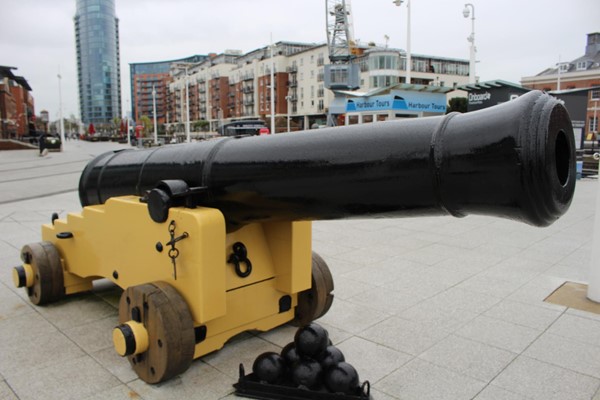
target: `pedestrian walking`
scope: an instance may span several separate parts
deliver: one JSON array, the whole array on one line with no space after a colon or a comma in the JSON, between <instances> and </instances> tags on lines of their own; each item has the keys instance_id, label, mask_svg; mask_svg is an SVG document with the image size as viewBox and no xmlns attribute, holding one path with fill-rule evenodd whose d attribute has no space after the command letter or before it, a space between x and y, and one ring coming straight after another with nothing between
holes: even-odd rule
<instances>
[{"instance_id":1,"label":"pedestrian walking","mask_svg":"<svg viewBox=\"0 0 600 400\"><path fill-rule=\"evenodd\" d=\"M47 135L45 135L47 134L42 132L38 138L39 144L39 156L42 157L46 155L47 155L48 151L46 147L45 139Z\"/></svg>"}]
</instances>

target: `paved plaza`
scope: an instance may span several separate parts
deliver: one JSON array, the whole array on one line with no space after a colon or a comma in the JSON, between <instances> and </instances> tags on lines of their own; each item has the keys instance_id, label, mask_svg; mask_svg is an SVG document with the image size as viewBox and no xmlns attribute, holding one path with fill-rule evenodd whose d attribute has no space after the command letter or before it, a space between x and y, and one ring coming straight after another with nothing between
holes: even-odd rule
<instances>
[{"instance_id":1,"label":"paved plaza","mask_svg":"<svg viewBox=\"0 0 600 400\"><path fill-rule=\"evenodd\" d=\"M532 400L600 400L600 315L544 302L545 298L566 281L587 283L598 181L588 178L578 181L573 204L567 214L554 225L541 229L510 221L481 216L367 220L323 221L313 223L313 246L331 268L335 283L335 299L331 311L318 321L358 371L361 381L370 380L374 400ZM54 304L41 307L30 305L24 290L12 288L12 268L20 263L19 252L24 244L40 241L40 225L49 222L53 211L62 217L81 208L76 190L81 170L94 155L126 145L70 141L65 144L65 151L40 158L35 150L0 152L0 399L116 399L235 399L232 384L237 381L239 362L250 368L255 357L266 351L278 351L293 338L296 328L286 325L267 333L251 332L240 335L221 350L194 361L187 372L164 383L150 386L137 378L126 359L118 357L112 346L111 332L117 321L117 305L121 290L105 282L99 282L91 293L72 296Z\"/></svg>"}]
</instances>

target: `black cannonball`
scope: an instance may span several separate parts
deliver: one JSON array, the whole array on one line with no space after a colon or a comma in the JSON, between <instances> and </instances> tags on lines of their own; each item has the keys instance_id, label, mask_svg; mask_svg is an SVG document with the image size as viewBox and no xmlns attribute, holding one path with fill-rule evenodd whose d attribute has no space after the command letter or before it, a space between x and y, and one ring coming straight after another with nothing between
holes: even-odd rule
<instances>
[{"instance_id":1,"label":"black cannonball","mask_svg":"<svg viewBox=\"0 0 600 400\"><path fill-rule=\"evenodd\" d=\"M284 359L278 354L274 352L266 352L259 355L254 362L252 368L253 372L260 381L265 381L271 384L281 381L286 371Z\"/></svg>"},{"instance_id":2,"label":"black cannonball","mask_svg":"<svg viewBox=\"0 0 600 400\"><path fill-rule=\"evenodd\" d=\"M290 342L282 349L281 354L287 366L291 367L291 366L300 361L300 357L296 351L296 347L294 342Z\"/></svg>"},{"instance_id":3,"label":"black cannonball","mask_svg":"<svg viewBox=\"0 0 600 400\"><path fill-rule=\"evenodd\" d=\"M328 333L324 328L317 324L312 323L298 329L295 335L294 340L298 354L303 357L316 358L327 348L329 342Z\"/></svg>"},{"instance_id":4,"label":"black cannonball","mask_svg":"<svg viewBox=\"0 0 600 400\"><path fill-rule=\"evenodd\" d=\"M336 365L329 368L324 375L324 383L328 390L333 393L337 393L354 394L359 386L359 379L358 374L354 367L348 363L344 362L341 362Z\"/></svg>"},{"instance_id":5,"label":"black cannonball","mask_svg":"<svg viewBox=\"0 0 600 400\"><path fill-rule=\"evenodd\" d=\"M335 346L329 345L324 352L320 354L317 360L321 365L324 371L328 369L328 368L346 360L342 352Z\"/></svg>"},{"instance_id":6,"label":"black cannonball","mask_svg":"<svg viewBox=\"0 0 600 400\"><path fill-rule=\"evenodd\" d=\"M292 381L299 386L304 386L310 389L315 389L321 386L322 382L322 369L320 365L317 361L310 359L304 359L292 365L291 374Z\"/></svg>"}]
</instances>

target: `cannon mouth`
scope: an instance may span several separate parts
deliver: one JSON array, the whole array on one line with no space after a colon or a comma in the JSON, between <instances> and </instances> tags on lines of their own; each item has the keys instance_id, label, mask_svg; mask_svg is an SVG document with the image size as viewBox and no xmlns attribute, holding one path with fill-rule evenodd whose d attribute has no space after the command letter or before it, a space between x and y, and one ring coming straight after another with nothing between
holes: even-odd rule
<instances>
[{"instance_id":1,"label":"cannon mouth","mask_svg":"<svg viewBox=\"0 0 600 400\"><path fill-rule=\"evenodd\" d=\"M526 222L536 226L548 226L567 211L574 195L576 178L575 147L574 135L570 118L566 109L560 101L546 94L538 94L531 110L525 120L527 126L536 127L531 130L530 135L521 130L522 138L526 148L525 167L531 170L525 174L526 178L523 187L526 198L523 208L526 216Z\"/></svg>"},{"instance_id":2,"label":"cannon mouth","mask_svg":"<svg viewBox=\"0 0 600 400\"><path fill-rule=\"evenodd\" d=\"M561 186L565 187L569 181L572 150L566 135L565 131L561 129L556 136L555 143L555 168L556 176Z\"/></svg>"}]
</instances>

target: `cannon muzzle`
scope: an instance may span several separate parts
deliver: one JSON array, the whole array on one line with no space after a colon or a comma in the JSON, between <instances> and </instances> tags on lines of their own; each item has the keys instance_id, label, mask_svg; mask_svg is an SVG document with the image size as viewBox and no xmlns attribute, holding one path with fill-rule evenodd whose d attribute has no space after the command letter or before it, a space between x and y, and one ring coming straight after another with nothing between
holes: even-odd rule
<instances>
[{"instance_id":1,"label":"cannon muzzle","mask_svg":"<svg viewBox=\"0 0 600 400\"><path fill-rule=\"evenodd\" d=\"M217 208L225 215L229 231L249 223L280 220L314 220L359 217L400 217L450 214L456 216L475 214L503 217L538 226L548 226L566 212L572 199L576 181L574 136L568 113L559 100L539 91L533 91L516 100L483 110L466 114L452 113L445 116L322 129L300 133L236 138L222 138L189 144L173 145L143 150L128 150L103 154L91 161L83 171L78 188L82 206L104 203L109 197L125 195L144 195L162 181L177 181L185 186L186 203Z\"/></svg>"}]
</instances>

